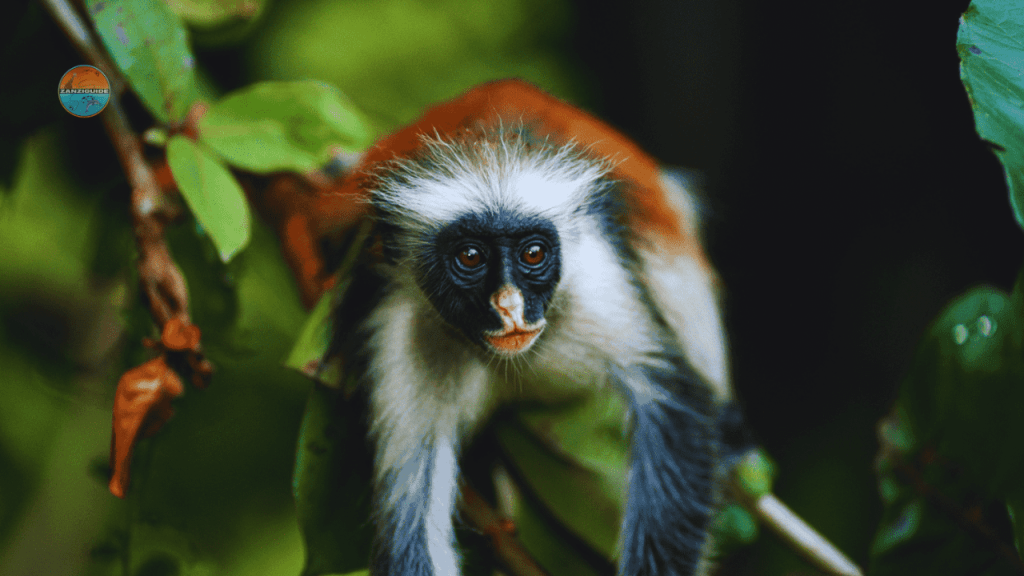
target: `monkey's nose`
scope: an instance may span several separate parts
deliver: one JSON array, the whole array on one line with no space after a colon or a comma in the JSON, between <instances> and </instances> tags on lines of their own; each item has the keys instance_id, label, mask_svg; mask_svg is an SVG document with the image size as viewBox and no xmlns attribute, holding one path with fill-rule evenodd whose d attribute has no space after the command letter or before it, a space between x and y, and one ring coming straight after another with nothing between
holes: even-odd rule
<instances>
[{"instance_id":1,"label":"monkey's nose","mask_svg":"<svg viewBox=\"0 0 1024 576\"><path fill-rule=\"evenodd\" d=\"M506 325L519 326L524 325L523 313L525 306L524 299L519 289L513 286L506 286L503 287L491 297L491 303Z\"/></svg>"}]
</instances>

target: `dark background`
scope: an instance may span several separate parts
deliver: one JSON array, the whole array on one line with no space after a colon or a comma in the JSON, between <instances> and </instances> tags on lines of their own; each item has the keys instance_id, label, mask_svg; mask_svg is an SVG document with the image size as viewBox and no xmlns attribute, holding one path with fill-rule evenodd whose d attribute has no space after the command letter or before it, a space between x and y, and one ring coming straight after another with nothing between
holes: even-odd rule
<instances>
[{"instance_id":1,"label":"dark background","mask_svg":"<svg viewBox=\"0 0 1024 576\"><path fill-rule=\"evenodd\" d=\"M735 384L757 436L780 465L777 493L863 565L881 510L871 466L877 446L875 424L888 410L922 332L951 298L980 283L1010 289L1022 258L1021 235L1011 213L1001 165L975 133L972 112L959 75L956 30L967 1L869 3L644 1L601 8L583 2L576 41L600 88L602 114L667 163L696 167L706 172L706 242L725 284L725 307L732 345ZM771 539L764 539L736 563L776 560L804 574L808 569L789 562Z\"/></svg>"},{"instance_id":2,"label":"dark background","mask_svg":"<svg viewBox=\"0 0 1024 576\"><path fill-rule=\"evenodd\" d=\"M551 18L540 8L523 24L522 35L543 27L537 41L563 53L573 73L577 100L628 134L664 163L698 169L705 174L704 215L708 249L722 276L736 387L755 434L778 464L777 494L863 566L882 511L871 466L877 447L875 424L889 409L917 342L945 304L974 284L989 283L1008 290L1023 258L1019 231L1011 213L1001 166L975 132L971 109L959 77L955 31L967 1L864 3L693 1L577 2ZM291 514L287 478L306 386L300 379L233 390L226 375L219 386L181 401L175 427L154 441L155 464L172 495L155 510L175 508L206 528L177 527L228 545L247 537L246 530L220 531L218 521L253 503L283 518ZM73 120L57 107L54 89L63 71L81 62L35 2L18 2L3 24L3 103L0 107L0 185L9 186L24 138L53 125L65 147L48 161L73 175L76 186L66 198L88 208L94 220L115 231L110 262L127 262L131 254L124 204L124 183L99 123ZM22 362L43 376L46 399L58 394L62 411L86 398L93 439L83 458L103 458L113 377L106 360L82 360L83 327L104 314L91 293L45 282L45 274L14 276L23 259L42 270L58 270L65 264L1 246L0 315L0 361L6 386L18 376L9 366ZM5 400L10 413L34 414L38 441L0 433L0 488L19 500L0 500L0 551L42 567L51 555L46 539L35 553L22 542L39 510L22 502L48 501L61 511L61 469L21 454L50 454L45 447L81 433L56 414L46 426L28 392ZM224 90L261 79L252 66L259 51L244 44L197 47L197 58ZM731 573L811 574L815 573L769 534L730 560ZM208 439L225 406L252 411L253 420L229 425L249 452ZM192 454L211 470L226 461L249 485L239 492L237 477L209 474L202 483L188 481ZM253 348L283 354L297 319L279 332L263 332ZM115 517L100 481L87 492L96 504L82 513ZM243 374L252 381L271 369L222 359L222 374ZM250 37L259 37L299 3L278 2ZM358 98L359 85L340 86L370 111L376 103ZM267 291L286 300L299 318L293 291ZM94 538L87 527L72 542ZM116 263L98 272L115 278Z\"/></svg>"}]
</instances>

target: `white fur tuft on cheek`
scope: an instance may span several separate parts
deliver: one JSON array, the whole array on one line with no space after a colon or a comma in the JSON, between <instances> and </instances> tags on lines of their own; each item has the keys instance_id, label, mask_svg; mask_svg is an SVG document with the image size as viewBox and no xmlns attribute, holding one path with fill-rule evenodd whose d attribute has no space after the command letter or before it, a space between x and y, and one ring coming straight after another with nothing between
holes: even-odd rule
<instances>
[{"instance_id":1,"label":"white fur tuft on cheek","mask_svg":"<svg viewBox=\"0 0 1024 576\"><path fill-rule=\"evenodd\" d=\"M576 340L586 340L587 344L621 365L628 365L653 352L657 346L655 332L647 311L640 300L627 272L622 266L612 248L593 226L581 228L577 241L563 249L566 264L562 281L563 289L571 293L574 309L571 314L571 326L566 326L565 331L575 335Z\"/></svg>"}]
</instances>

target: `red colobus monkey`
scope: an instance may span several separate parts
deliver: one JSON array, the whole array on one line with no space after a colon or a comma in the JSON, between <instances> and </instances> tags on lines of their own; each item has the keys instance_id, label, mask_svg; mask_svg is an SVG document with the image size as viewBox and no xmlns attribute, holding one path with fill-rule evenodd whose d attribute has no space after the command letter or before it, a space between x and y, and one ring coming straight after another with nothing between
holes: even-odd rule
<instances>
[{"instance_id":1,"label":"red colobus monkey","mask_svg":"<svg viewBox=\"0 0 1024 576\"><path fill-rule=\"evenodd\" d=\"M372 554L371 572L377 576L447 576L461 573L452 520L457 494L459 448L497 406L543 388L546 382L583 387L613 386L629 402L631 447L627 505L620 532L620 575L690 575L702 570L708 528L715 501L720 439L719 420L731 397L725 343L715 293L715 275L698 241L692 200L684 188L662 177L656 162L625 137L589 115L519 80L487 83L429 110L417 122L380 140L365 156L343 191L370 204L379 242L367 254L335 316L343 351L362 360L375 446L375 504L378 539ZM508 364L522 361L530 366L516 377L530 380L529 388L510 383Z\"/></svg>"}]
</instances>

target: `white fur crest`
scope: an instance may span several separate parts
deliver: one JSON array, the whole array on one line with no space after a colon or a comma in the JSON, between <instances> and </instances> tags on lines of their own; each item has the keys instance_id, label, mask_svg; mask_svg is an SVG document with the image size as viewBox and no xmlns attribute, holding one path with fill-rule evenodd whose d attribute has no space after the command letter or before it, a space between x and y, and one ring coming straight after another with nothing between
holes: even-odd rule
<instances>
[{"instance_id":1,"label":"white fur crest","mask_svg":"<svg viewBox=\"0 0 1024 576\"><path fill-rule=\"evenodd\" d=\"M372 199L377 208L400 221L392 222L405 230L428 230L447 223L468 212L509 210L518 214L541 216L561 224L579 206L594 184L609 172L611 164L590 158L572 143L560 146L545 141L528 143L525 137L512 130L498 129L480 139L445 140L440 137L424 137L421 152L415 158L393 161L382 167Z\"/></svg>"}]
</instances>

